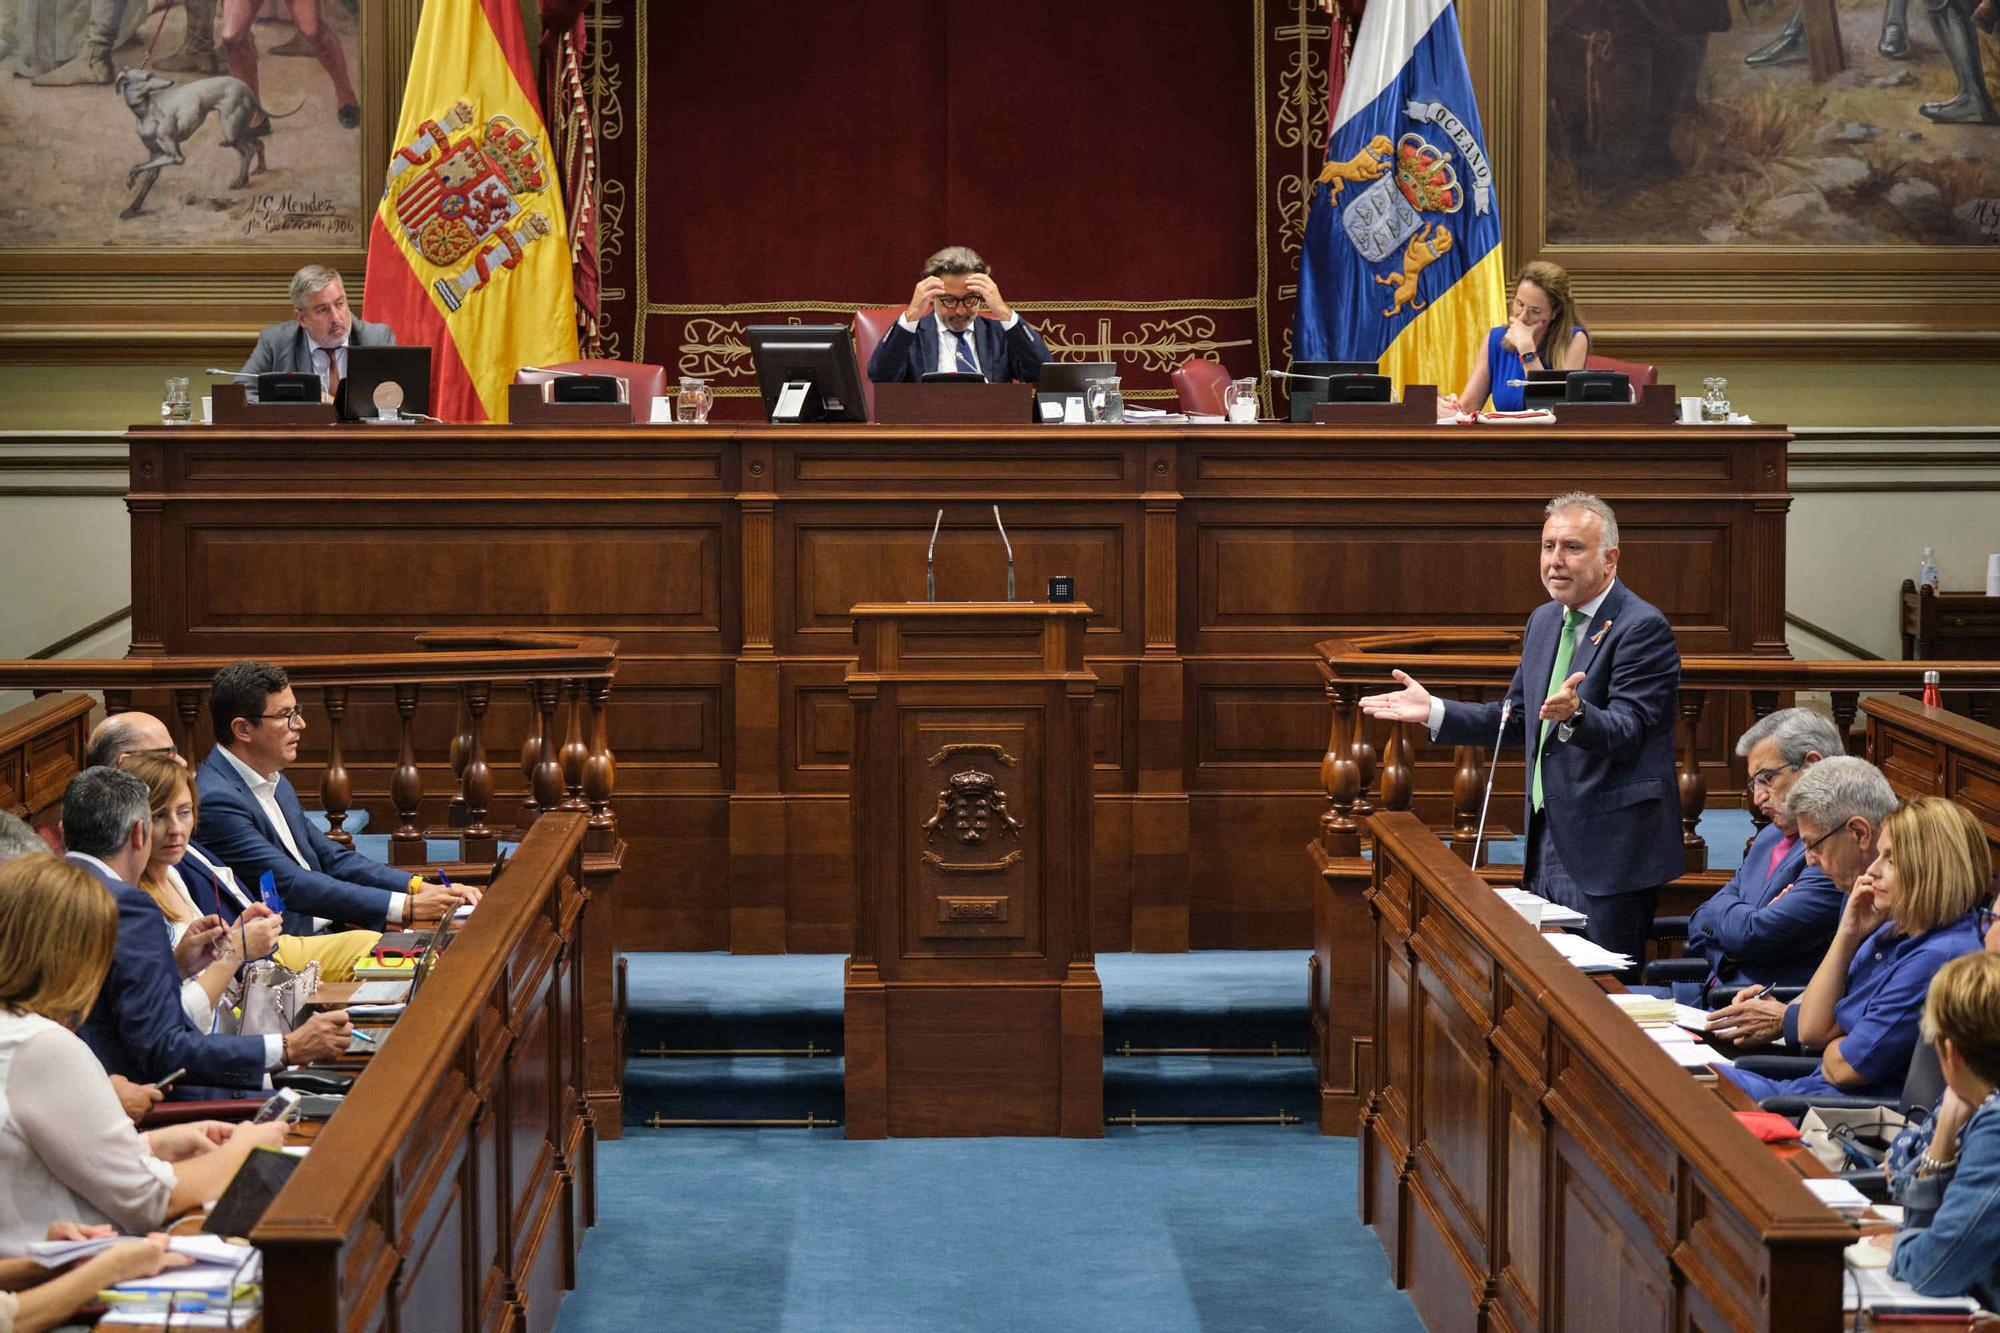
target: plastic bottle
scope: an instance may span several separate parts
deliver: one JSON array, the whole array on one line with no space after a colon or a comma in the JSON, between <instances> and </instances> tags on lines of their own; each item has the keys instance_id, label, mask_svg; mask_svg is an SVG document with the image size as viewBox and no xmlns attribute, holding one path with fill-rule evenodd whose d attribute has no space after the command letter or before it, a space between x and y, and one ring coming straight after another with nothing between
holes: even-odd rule
<instances>
[{"instance_id":1,"label":"plastic bottle","mask_svg":"<svg viewBox=\"0 0 2000 1333\"><path fill-rule=\"evenodd\" d=\"M1922 702L1926 707L1937 708L1942 706L1939 687L1940 675L1939 671L1926 669L1923 673L1923 685Z\"/></svg>"},{"instance_id":2,"label":"plastic bottle","mask_svg":"<svg viewBox=\"0 0 2000 1333\"><path fill-rule=\"evenodd\" d=\"M1920 564L1919 586L1929 586L1934 592L1940 590L1940 574L1934 555L1934 548L1926 546Z\"/></svg>"}]
</instances>

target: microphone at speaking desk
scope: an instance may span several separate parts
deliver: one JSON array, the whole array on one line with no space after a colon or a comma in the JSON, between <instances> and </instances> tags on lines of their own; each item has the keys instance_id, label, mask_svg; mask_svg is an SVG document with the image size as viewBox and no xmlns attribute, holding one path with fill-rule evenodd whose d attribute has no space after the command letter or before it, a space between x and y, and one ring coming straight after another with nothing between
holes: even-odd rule
<instances>
[{"instance_id":1,"label":"microphone at speaking desk","mask_svg":"<svg viewBox=\"0 0 2000 1333\"><path fill-rule=\"evenodd\" d=\"M212 377L224 378L242 381L254 381L258 379L258 374L238 371L233 371L217 368L205 368L203 373Z\"/></svg>"},{"instance_id":2,"label":"microphone at speaking desk","mask_svg":"<svg viewBox=\"0 0 2000 1333\"><path fill-rule=\"evenodd\" d=\"M1497 775L1498 758L1505 729L1511 715L1512 700L1510 696L1502 700L1502 708L1483 796L1479 820L1470 865L1476 871L1480 863L1479 859L1487 821L1487 815L1495 779Z\"/></svg>"},{"instance_id":3,"label":"microphone at speaking desk","mask_svg":"<svg viewBox=\"0 0 2000 1333\"><path fill-rule=\"evenodd\" d=\"M935 588L933 563L935 546L944 510L940 507L937 512L926 556L926 601L935 602Z\"/></svg>"},{"instance_id":4,"label":"microphone at speaking desk","mask_svg":"<svg viewBox=\"0 0 2000 1333\"><path fill-rule=\"evenodd\" d=\"M997 504L992 507L998 530L1006 550L1008 564L1007 583L1007 599L1009 603L1015 601L1015 576L1014 555L1002 522Z\"/></svg>"}]
</instances>

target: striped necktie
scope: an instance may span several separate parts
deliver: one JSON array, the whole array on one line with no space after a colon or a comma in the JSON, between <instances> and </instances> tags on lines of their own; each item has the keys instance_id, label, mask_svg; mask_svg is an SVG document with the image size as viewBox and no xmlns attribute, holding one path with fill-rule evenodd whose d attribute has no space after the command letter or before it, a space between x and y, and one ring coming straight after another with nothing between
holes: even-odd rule
<instances>
[{"instance_id":1,"label":"striped necktie","mask_svg":"<svg viewBox=\"0 0 2000 1333\"><path fill-rule=\"evenodd\" d=\"M956 341L954 370L961 373L979 374L979 368L974 359L968 341L967 331L951 330Z\"/></svg>"}]
</instances>

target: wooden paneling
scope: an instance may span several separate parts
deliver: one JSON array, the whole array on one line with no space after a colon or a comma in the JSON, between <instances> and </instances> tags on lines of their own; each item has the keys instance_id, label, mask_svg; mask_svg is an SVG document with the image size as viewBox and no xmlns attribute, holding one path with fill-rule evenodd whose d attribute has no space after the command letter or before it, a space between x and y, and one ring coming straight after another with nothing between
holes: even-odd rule
<instances>
[{"instance_id":1,"label":"wooden paneling","mask_svg":"<svg viewBox=\"0 0 2000 1333\"><path fill-rule=\"evenodd\" d=\"M1364 1220L1381 1238L1396 1277L1431 1328L1505 1327L1670 1330L1697 1327L1800 1331L1837 1327L1847 1225L1816 1202L1793 1172L1736 1122L1718 1097L1700 1087L1415 819L1404 811L1374 816L1373 884L1368 893L1377 999L1372 1027L1375 1079L1363 1102Z\"/></svg>"},{"instance_id":2,"label":"wooden paneling","mask_svg":"<svg viewBox=\"0 0 2000 1333\"><path fill-rule=\"evenodd\" d=\"M60 822L62 796L71 778L81 770L86 753L90 718L94 702L88 695L66 693L43 696L0 715L0 808L20 816L36 828L52 828Z\"/></svg>"},{"instance_id":3,"label":"wooden paneling","mask_svg":"<svg viewBox=\"0 0 2000 1333\"><path fill-rule=\"evenodd\" d=\"M582 1226L594 1212L594 1142L586 1096L588 1043L612 1041L606 1015L585 1012L585 815L559 811L539 818L475 915L455 936L434 979L399 1019L251 1236L265 1256L269 1326L312 1333L378 1328L437 1330L551 1329L563 1291L573 1283Z\"/></svg>"},{"instance_id":4,"label":"wooden paneling","mask_svg":"<svg viewBox=\"0 0 2000 1333\"><path fill-rule=\"evenodd\" d=\"M1581 484L1620 507L1626 576L1674 618L1686 652L1782 653L1782 560L1769 553L1786 505L1783 429L1578 429L1490 431L1316 427L1150 427L474 428L281 432L139 428L130 433L135 653L263 654L398 648L412 626L597 630L620 639L619 707L613 716L621 832L633 848L617 928L627 948L837 949L852 862L843 816L854 739L842 705L842 672L855 655L849 606L921 598L932 518L946 510L933 566L941 602L1003 596L1007 566L991 506L1007 521L1021 599L1043 598L1048 576L1068 574L1093 610L1085 654L1100 683L1090 722L1098 837L1093 926L1102 949L1309 945L1311 902L1295 880L1295 849L1325 804L1316 778L1327 726L1311 645L1333 633L1437 625L1513 632L1540 598L1533 551L1547 497ZM355 692L345 742L357 802L383 818L397 732L387 699ZM1449 749L1418 749L1418 809L1439 819L1452 772ZM519 700L500 695L489 718L489 747L504 758L526 724ZM496 811L516 808L521 779L498 761ZM299 781L316 779L311 732Z\"/></svg>"},{"instance_id":5,"label":"wooden paneling","mask_svg":"<svg viewBox=\"0 0 2000 1333\"><path fill-rule=\"evenodd\" d=\"M1864 700L1869 755L1902 794L1944 795L1966 807L1978 818L1996 852L2000 856L2000 728L1896 695L1876 695Z\"/></svg>"}]
</instances>

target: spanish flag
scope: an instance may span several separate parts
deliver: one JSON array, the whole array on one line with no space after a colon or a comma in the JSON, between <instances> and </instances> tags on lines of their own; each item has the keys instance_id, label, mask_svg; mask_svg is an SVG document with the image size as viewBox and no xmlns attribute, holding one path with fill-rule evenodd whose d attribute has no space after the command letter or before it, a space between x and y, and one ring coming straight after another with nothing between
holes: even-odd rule
<instances>
[{"instance_id":1,"label":"spanish flag","mask_svg":"<svg viewBox=\"0 0 2000 1333\"><path fill-rule=\"evenodd\" d=\"M1371 0L1363 13L1335 112L1326 161L1311 191L1291 354L1299 360L1372 361L1399 386L1426 383L1455 394L1484 350L1489 329L1507 322L1507 300L1497 195L1452 0Z\"/></svg>"},{"instance_id":2,"label":"spanish flag","mask_svg":"<svg viewBox=\"0 0 2000 1333\"><path fill-rule=\"evenodd\" d=\"M423 5L384 192L370 229L364 316L393 326L399 342L433 347L433 412L446 421L505 421L507 387L519 367L571 360L578 357L569 244L563 202L539 105L518 0L429 0Z\"/></svg>"}]
</instances>

